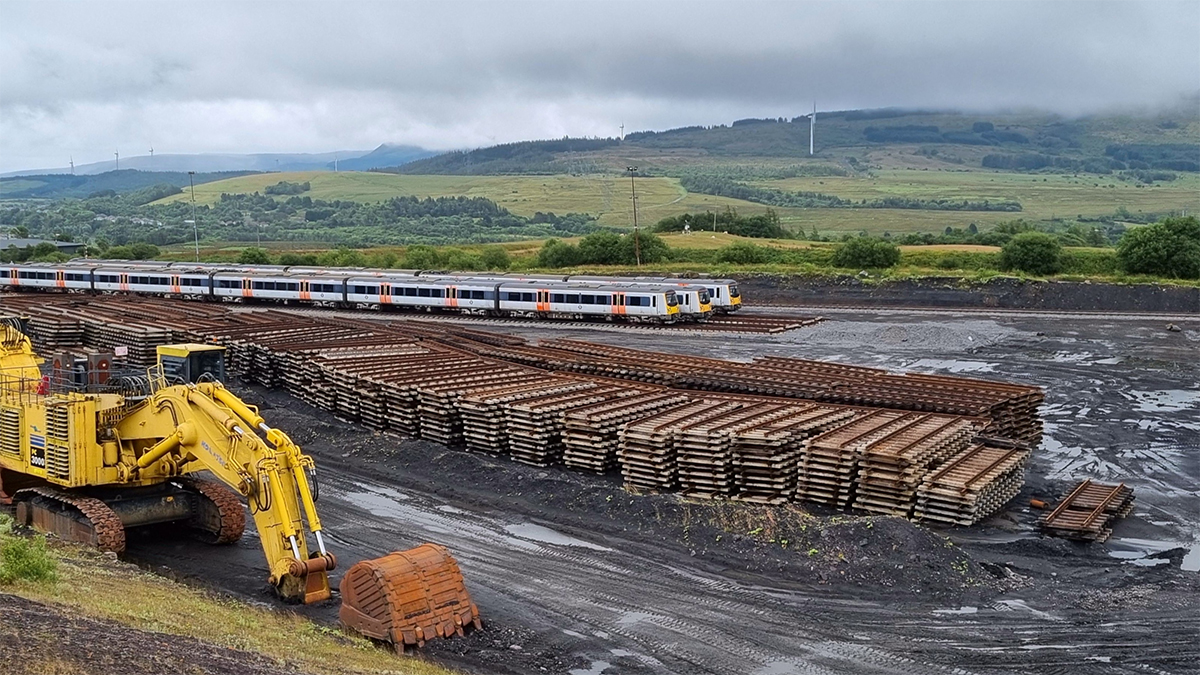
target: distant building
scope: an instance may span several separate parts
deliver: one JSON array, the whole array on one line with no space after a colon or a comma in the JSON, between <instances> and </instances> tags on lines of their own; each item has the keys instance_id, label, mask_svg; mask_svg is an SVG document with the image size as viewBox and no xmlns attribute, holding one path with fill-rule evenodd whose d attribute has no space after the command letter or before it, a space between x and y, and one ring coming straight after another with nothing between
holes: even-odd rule
<instances>
[{"instance_id":1,"label":"distant building","mask_svg":"<svg viewBox=\"0 0 1200 675\"><path fill-rule=\"evenodd\" d=\"M11 248L22 249L34 247L43 243L47 243L54 244L63 254L75 254L81 251L86 245L82 243L63 242L46 240L35 238L19 238L0 235L0 250Z\"/></svg>"}]
</instances>

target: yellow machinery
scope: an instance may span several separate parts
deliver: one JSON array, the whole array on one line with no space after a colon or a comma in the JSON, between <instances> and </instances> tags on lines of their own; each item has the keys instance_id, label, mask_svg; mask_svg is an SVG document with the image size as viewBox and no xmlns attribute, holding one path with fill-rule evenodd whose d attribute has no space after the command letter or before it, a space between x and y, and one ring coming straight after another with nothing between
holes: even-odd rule
<instances>
[{"instance_id":1,"label":"yellow machinery","mask_svg":"<svg viewBox=\"0 0 1200 675\"><path fill-rule=\"evenodd\" d=\"M124 548L126 527L175 522L216 545L239 540L245 523L243 498L248 502L269 567L268 580L286 600L309 603L331 598L328 574L337 561L326 548L314 500L315 464L283 431L269 427L256 410L220 384L224 376L223 346L192 344L159 346L157 365L143 377L108 380L103 387L91 380L74 390L40 371L41 361L15 319L0 319L0 502L14 504L18 523L120 553ZM375 569L375 589L359 580L356 598L424 597L421 607L386 604L388 635L353 620L346 623L361 632L402 645L422 643L427 636L455 634L479 621L454 560L444 548L428 544L401 555L420 562L403 567L385 564L389 557L358 563ZM363 606L343 607L344 617L366 616ZM219 482L194 475L208 470ZM305 523L316 545L311 551Z\"/></svg>"}]
</instances>

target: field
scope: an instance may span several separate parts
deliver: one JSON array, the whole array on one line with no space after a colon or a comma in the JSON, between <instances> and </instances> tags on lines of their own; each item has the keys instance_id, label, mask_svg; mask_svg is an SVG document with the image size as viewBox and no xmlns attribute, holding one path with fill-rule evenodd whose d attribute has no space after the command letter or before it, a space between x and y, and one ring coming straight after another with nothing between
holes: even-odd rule
<instances>
[{"instance_id":1,"label":"field","mask_svg":"<svg viewBox=\"0 0 1200 675\"><path fill-rule=\"evenodd\" d=\"M855 200L894 197L925 199L1017 201L1024 207L1019 217L1034 220L1110 215L1123 207L1132 214L1200 209L1200 175L1180 173L1175 181L1143 186L1109 176L1024 174L981 171L877 171L870 178L850 177L797 178L760 182L756 185L787 191L808 191L824 193ZM980 223L1013 219L1014 213L952 213L945 215Z\"/></svg>"},{"instance_id":2,"label":"field","mask_svg":"<svg viewBox=\"0 0 1200 675\"><path fill-rule=\"evenodd\" d=\"M1200 176L1181 173L1176 181L1141 187L1111 177L1027 174L974 171L928 171L896 170L879 172L870 177L826 177L760 181L757 185L788 191L813 191L856 200L898 196L924 199L975 200L1018 200L1025 209L1021 212L974 212L898 209L776 209L783 223L793 230L828 234L865 231L875 234L943 231L946 227L965 228L974 222L981 230L1015 218L1042 220L1110 215L1123 207L1133 214L1187 210L1200 211ZM531 216L540 211L557 213L582 212L597 216L599 224L614 227L632 227L629 179L616 176L484 176L402 175L362 172L302 172L249 175L196 186L197 203L217 202L221 193L259 192L281 180L312 183L305 195L317 199L374 202L405 195L421 197L462 196L489 198L517 215ZM674 177L637 178L640 223L648 226L667 216L733 207L744 215L765 212L766 206L741 200L687 192ZM189 199L186 191L158 203Z\"/></svg>"}]
</instances>

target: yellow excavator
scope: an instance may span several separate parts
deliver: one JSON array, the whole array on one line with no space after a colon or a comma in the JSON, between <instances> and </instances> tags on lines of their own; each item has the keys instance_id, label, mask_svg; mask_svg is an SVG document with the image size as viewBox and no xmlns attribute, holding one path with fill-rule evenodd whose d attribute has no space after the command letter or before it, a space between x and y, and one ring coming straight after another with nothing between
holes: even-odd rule
<instances>
[{"instance_id":1,"label":"yellow excavator","mask_svg":"<svg viewBox=\"0 0 1200 675\"><path fill-rule=\"evenodd\" d=\"M174 522L208 543L226 544L239 540L245 525L245 500L253 517L269 569L267 580L285 601L313 603L331 598L329 572L337 566L335 555L327 550L316 506L315 464L283 431L270 427L256 409L224 387L224 348L218 345L186 344L159 346L156 366L135 376L120 376L109 369L107 359L92 359L104 367L43 369L44 360L35 353L18 317L0 317L0 503L14 507L16 523L111 551L124 551L126 528ZM399 649L480 626L478 611L467 593L457 563L443 546L427 544L354 565L343 578L341 620L348 629L394 644ZM316 547L311 551L305 525Z\"/></svg>"}]
</instances>

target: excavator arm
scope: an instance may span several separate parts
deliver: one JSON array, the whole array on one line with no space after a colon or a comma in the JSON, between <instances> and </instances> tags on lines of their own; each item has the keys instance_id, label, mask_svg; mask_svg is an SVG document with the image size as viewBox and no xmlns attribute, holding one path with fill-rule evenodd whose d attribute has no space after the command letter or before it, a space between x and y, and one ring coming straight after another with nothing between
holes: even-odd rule
<instances>
[{"instance_id":1,"label":"excavator arm","mask_svg":"<svg viewBox=\"0 0 1200 675\"><path fill-rule=\"evenodd\" d=\"M285 599L310 603L330 598L328 571L335 568L336 558L326 550L310 482L315 475L313 462L283 431L269 427L257 411L216 381L163 386L122 419L114 429L121 445L122 465L135 481L141 473L159 476L178 476L205 469L247 498L270 569L269 580ZM305 523L315 539L316 551L309 552Z\"/></svg>"}]
</instances>

